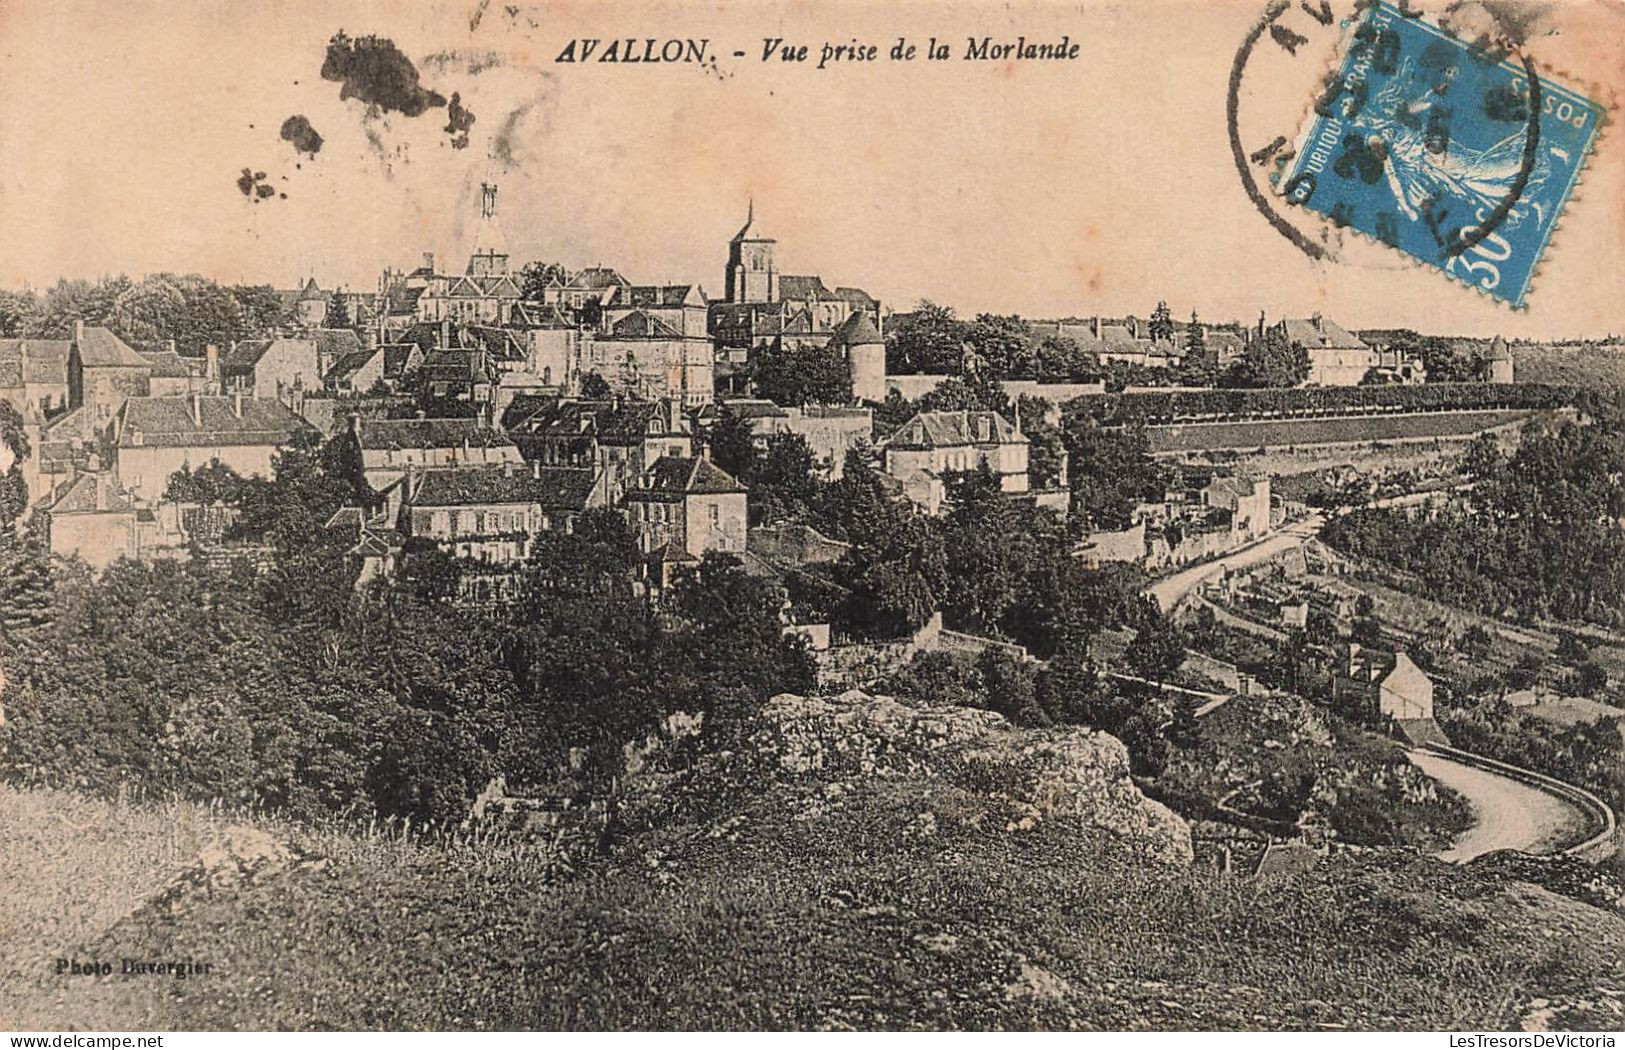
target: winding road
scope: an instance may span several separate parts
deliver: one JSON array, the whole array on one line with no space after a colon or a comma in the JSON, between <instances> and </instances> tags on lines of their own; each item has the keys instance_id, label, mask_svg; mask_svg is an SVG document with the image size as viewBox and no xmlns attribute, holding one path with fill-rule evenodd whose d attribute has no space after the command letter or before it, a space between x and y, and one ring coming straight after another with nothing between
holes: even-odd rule
<instances>
[{"instance_id":1,"label":"winding road","mask_svg":"<svg viewBox=\"0 0 1625 1050\"><path fill-rule=\"evenodd\" d=\"M1451 848L1436 855L1443 860L1461 862L1494 850L1513 849L1533 853L1549 853L1585 835L1587 826L1585 815L1556 796L1501 775L1473 768L1438 754L1417 750L1409 752L1409 759L1428 776L1464 795L1473 810L1474 824L1460 835Z\"/></svg>"},{"instance_id":2,"label":"winding road","mask_svg":"<svg viewBox=\"0 0 1625 1050\"><path fill-rule=\"evenodd\" d=\"M1243 569L1269 560L1291 549L1301 546L1318 534L1326 520L1319 514L1313 514L1303 519L1284 526L1264 539L1214 560L1188 568L1158 580L1146 587L1146 592L1156 599L1164 611L1172 610L1194 587L1226 570Z\"/></svg>"}]
</instances>

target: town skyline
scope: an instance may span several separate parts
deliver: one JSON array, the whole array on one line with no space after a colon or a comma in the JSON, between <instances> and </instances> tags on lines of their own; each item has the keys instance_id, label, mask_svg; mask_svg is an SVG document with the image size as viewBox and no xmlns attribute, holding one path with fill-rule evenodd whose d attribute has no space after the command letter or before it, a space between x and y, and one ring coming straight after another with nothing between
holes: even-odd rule
<instances>
[{"instance_id":1,"label":"town skyline","mask_svg":"<svg viewBox=\"0 0 1625 1050\"><path fill-rule=\"evenodd\" d=\"M909 17L851 13L856 34L912 37L1023 29L1031 39L1070 31L1084 49L1077 63L941 69L876 67L817 74L745 61L712 74L680 66L626 73L608 65L557 66L555 43L594 29L593 18L562 6L525 7L473 27L460 9L379 4L295 20L248 12L223 25L196 6L164 13L173 40L157 52L125 53L150 4L110 13L72 3L48 20L28 11L0 28L0 46L49 105L17 113L0 134L30 145L0 178L0 220L17 245L0 264L0 285L46 287L57 279L172 271L278 287L314 272L324 286L372 289L379 273L456 244L479 183L492 174L503 184L503 213L516 258L614 266L646 282L697 282L714 296L722 274L718 251L752 197L795 271L849 274L899 310L927 298L967 316L984 311L1035 317L1146 312L1159 298L1219 321L1318 311L1358 327L1407 327L1457 335L1595 339L1625 328L1607 282L1625 256L1599 219L1604 201L1625 197L1625 155L1604 135L1524 313L1508 311L1475 292L1358 242L1337 263L1311 262L1255 213L1230 162L1221 97L1229 62L1254 13L1240 0L1144 21L1107 8L1026 11L1008 27L948 7ZM389 37L414 64L424 86L477 115L460 150L443 131L445 107L415 118L369 109L320 76L323 48L339 30ZM664 11L650 17L647 33L738 38L722 14ZM1296 111L1306 96L1271 56L1259 58L1247 89ZM1154 89L1114 95L1112 87L1167 52L1190 56L1180 79ZM83 55L66 68L34 58L44 39L82 26ZM788 38L813 35L812 14L779 8L747 20ZM304 116L324 140L319 153L303 154L277 130L292 115ZM119 60L129 78L117 86L72 74L79 63ZM122 160L112 168L53 132L74 125ZM1565 58L1575 76L1619 59L1616 42ZM270 199L246 196L236 185L241 169L265 173ZM78 236L49 224L58 206L81 215ZM1041 104L1057 90L1080 100L1064 114ZM1214 188L1199 199L1178 191L1192 181ZM948 76L955 78L952 111L939 105ZM192 74L169 75L181 53Z\"/></svg>"}]
</instances>

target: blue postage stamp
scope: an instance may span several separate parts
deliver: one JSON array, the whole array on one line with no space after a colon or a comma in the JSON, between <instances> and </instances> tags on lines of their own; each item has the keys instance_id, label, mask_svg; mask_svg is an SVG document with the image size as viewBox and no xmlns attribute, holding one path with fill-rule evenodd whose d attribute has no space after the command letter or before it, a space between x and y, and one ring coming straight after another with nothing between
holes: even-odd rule
<instances>
[{"instance_id":1,"label":"blue postage stamp","mask_svg":"<svg viewBox=\"0 0 1625 1050\"><path fill-rule=\"evenodd\" d=\"M1328 78L1278 185L1286 200L1376 239L1516 307L1522 306L1535 270L1580 174L1606 113L1600 105L1537 72L1533 91L1525 66L1458 39L1409 12L1384 2L1369 6L1349 36L1336 74Z\"/></svg>"}]
</instances>

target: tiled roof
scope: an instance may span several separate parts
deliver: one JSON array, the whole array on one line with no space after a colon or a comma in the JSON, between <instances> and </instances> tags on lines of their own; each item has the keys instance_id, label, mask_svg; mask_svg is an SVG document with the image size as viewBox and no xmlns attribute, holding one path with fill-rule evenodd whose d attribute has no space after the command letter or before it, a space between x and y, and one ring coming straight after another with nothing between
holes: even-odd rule
<instances>
[{"instance_id":1,"label":"tiled roof","mask_svg":"<svg viewBox=\"0 0 1625 1050\"><path fill-rule=\"evenodd\" d=\"M85 472L59 486L51 495L46 509L54 513L109 511L128 511L134 508L134 497L121 487L111 472Z\"/></svg>"},{"instance_id":2,"label":"tiled roof","mask_svg":"<svg viewBox=\"0 0 1625 1050\"><path fill-rule=\"evenodd\" d=\"M461 331L465 346L471 341L484 350L502 360L519 360L525 356L524 348L516 332L500 327L480 325L468 325Z\"/></svg>"},{"instance_id":3,"label":"tiled roof","mask_svg":"<svg viewBox=\"0 0 1625 1050\"><path fill-rule=\"evenodd\" d=\"M513 445L512 440L502 432L482 425L480 420L472 418L435 418L430 419L380 420L360 420L361 447L368 450L411 449L441 449L460 448L466 443L472 447L493 448Z\"/></svg>"},{"instance_id":4,"label":"tiled roof","mask_svg":"<svg viewBox=\"0 0 1625 1050\"><path fill-rule=\"evenodd\" d=\"M411 502L418 507L462 506L499 504L539 505L545 509L584 510L589 504L597 477L593 469L514 465L507 467L468 467L429 470L422 475Z\"/></svg>"},{"instance_id":5,"label":"tiled roof","mask_svg":"<svg viewBox=\"0 0 1625 1050\"><path fill-rule=\"evenodd\" d=\"M0 386L16 386L22 381L41 384L65 384L67 380L67 361L72 340L27 338L29 339L0 339ZM26 356L26 375L19 373L12 379L7 365L20 366Z\"/></svg>"},{"instance_id":6,"label":"tiled roof","mask_svg":"<svg viewBox=\"0 0 1625 1050\"><path fill-rule=\"evenodd\" d=\"M614 323L610 330L610 337L620 339L669 339L682 338L681 333L665 322L641 310L635 310Z\"/></svg>"},{"instance_id":7,"label":"tiled roof","mask_svg":"<svg viewBox=\"0 0 1625 1050\"><path fill-rule=\"evenodd\" d=\"M886 441L886 447L904 449L926 449L996 443L1027 443L1027 439L999 414L993 412L960 410L917 413Z\"/></svg>"},{"instance_id":8,"label":"tiled roof","mask_svg":"<svg viewBox=\"0 0 1625 1050\"><path fill-rule=\"evenodd\" d=\"M420 367L425 377L436 381L481 383L490 381L490 372L486 365L487 354L481 350L432 350L426 356Z\"/></svg>"},{"instance_id":9,"label":"tiled roof","mask_svg":"<svg viewBox=\"0 0 1625 1050\"><path fill-rule=\"evenodd\" d=\"M383 369L384 376L389 379L400 379L411 365L414 359L421 359L422 351L415 343L398 343L396 344L383 344L380 348L384 354Z\"/></svg>"},{"instance_id":10,"label":"tiled roof","mask_svg":"<svg viewBox=\"0 0 1625 1050\"><path fill-rule=\"evenodd\" d=\"M359 350L346 354L338 359L329 370L326 380L333 383L346 382L358 372L381 351L377 349L371 350Z\"/></svg>"},{"instance_id":11,"label":"tiled roof","mask_svg":"<svg viewBox=\"0 0 1625 1050\"><path fill-rule=\"evenodd\" d=\"M577 327L576 322L562 312L557 305L521 301L514 303L510 317L510 325L519 328L573 329Z\"/></svg>"},{"instance_id":12,"label":"tiled roof","mask_svg":"<svg viewBox=\"0 0 1625 1050\"><path fill-rule=\"evenodd\" d=\"M1334 349L1364 349L1367 344L1333 321L1324 317L1305 319L1287 319L1283 321L1287 340L1309 349L1319 348Z\"/></svg>"},{"instance_id":13,"label":"tiled roof","mask_svg":"<svg viewBox=\"0 0 1625 1050\"><path fill-rule=\"evenodd\" d=\"M299 417L275 399L213 396L135 397L127 399L121 414L119 441L121 448L161 446L168 447L268 445L283 446L295 433L311 428ZM192 416L194 402L200 416Z\"/></svg>"},{"instance_id":14,"label":"tiled roof","mask_svg":"<svg viewBox=\"0 0 1625 1050\"><path fill-rule=\"evenodd\" d=\"M149 363L107 328L96 326L86 326L79 347L80 360L85 367L122 367L147 368Z\"/></svg>"},{"instance_id":15,"label":"tiled roof","mask_svg":"<svg viewBox=\"0 0 1625 1050\"><path fill-rule=\"evenodd\" d=\"M700 457L665 456L657 460L644 475L638 487L629 491L625 497L630 500L665 501L691 495L743 493L747 491L742 484L708 460Z\"/></svg>"},{"instance_id":16,"label":"tiled roof","mask_svg":"<svg viewBox=\"0 0 1625 1050\"><path fill-rule=\"evenodd\" d=\"M863 289L852 287L837 287L833 293L836 297L854 305L869 308L878 307L879 302Z\"/></svg>"},{"instance_id":17,"label":"tiled roof","mask_svg":"<svg viewBox=\"0 0 1625 1050\"><path fill-rule=\"evenodd\" d=\"M197 368L193 367L187 359L183 359L173 350L145 352L140 354L152 366L151 376L156 378L189 379L202 373L202 361L197 361Z\"/></svg>"},{"instance_id":18,"label":"tiled roof","mask_svg":"<svg viewBox=\"0 0 1625 1050\"><path fill-rule=\"evenodd\" d=\"M326 295L321 290L315 281L313 277L309 277L303 286L299 296L299 301L305 301L319 299L325 299Z\"/></svg>"},{"instance_id":19,"label":"tiled roof","mask_svg":"<svg viewBox=\"0 0 1625 1050\"><path fill-rule=\"evenodd\" d=\"M832 342L844 346L883 345L884 341L865 311L856 309L836 330Z\"/></svg>"},{"instance_id":20,"label":"tiled roof","mask_svg":"<svg viewBox=\"0 0 1625 1050\"><path fill-rule=\"evenodd\" d=\"M613 269L606 267L589 267L581 270L572 276L567 287L574 289L601 289L611 287L629 288L631 283Z\"/></svg>"},{"instance_id":21,"label":"tiled roof","mask_svg":"<svg viewBox=\"0 0 1625 1050\"><path fill-rule=\"evenodd\" d=\"M840 298L823 284L821 277L814 275L809 276L781 275L779 282L779 296L781 300L800 300L811 299L821 301L832 301Z\"/></svg>"},{"instance_id":22,"label":"tiled roof","mask_svg":"<svg viewBox=\"0 0 1625 1050\"><path fill-rule=\"evenodd\" d=\"M680 285L633 286L624 290L618 301L634 307L680 307L686 305L699 306L704 305L703 299L697 302L689 302L695 291L695 285Z\"/></svg>"},{"instance_id":23,"label":"tiled roof","mask_svg":"<svg viewBox=\"0 0 1625 1050\"><path fill-rule=\"evenodd\" d=\"M672 434L660 403L640 400L601 401L565 400L546 398L531 404L529 413L521 418L515 413L509 430L525 434L558 438L591 435L603 444L636 444L651 436L668 436ZM678 433L687 434L686 424Z\"/></svg>"},{"instance_id":24,"label":"tiled roof","mask_svg":"<svg viewBox=\"0 0 1625 1050\"><path fill-rule=\"evenodd\" d=\"M317 330L310 335L315 340L318 352L330 360L334 360L342 356L362 349L362 344L356 332L350 329L324 329Z\"/></svg>"}]
</instances>

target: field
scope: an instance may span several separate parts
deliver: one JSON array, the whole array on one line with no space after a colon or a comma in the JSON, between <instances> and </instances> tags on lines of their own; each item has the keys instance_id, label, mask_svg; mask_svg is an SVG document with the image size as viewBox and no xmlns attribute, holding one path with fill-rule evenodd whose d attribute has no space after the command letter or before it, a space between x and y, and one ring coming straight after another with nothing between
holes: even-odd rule
<instances>
[{"instance_id":1,"label":"field","mask_svg":"<svg viewBox=\"0 0 1625 1050\"><path fill-rule=\"evenodd\" d=\"M0 1027L48 1028L838 1028L1003 1027L1502 1029L1528 1024L1617 1029L1625 1008L1625 917L1504 877L1401 855L1334 855L1309 872L1248 879L1144 864L1060 821L1020 834L954 825L970 800L891 780L797 820L770 795L712 825L677 828L631 840L574 879L551 885L513 847L439 847L387 835L309 834L267 823L250 830L288 843L298 861L157 901L193 841L225 830L218 815L172 808L150 811L0 787L0 828L7 830L4 949L11 970L0 993ZM205 960L213 972L188 978L56 976L51 958Z\"/></svg>"},{"instance_id":2,"label":"field","mask_svg":"<svg viewBox=\"0 0 1625 1050\"><path fill-rule=\"evenodd\" d=\"M1486 430L1517 424L1532 414L1521 409L1477 412L1457 412L1193 424L1147 427L1145 432L1153 455L1220 449L1248 449L1372 442L1465 438Z\"/></svg>"}]
</instances>

